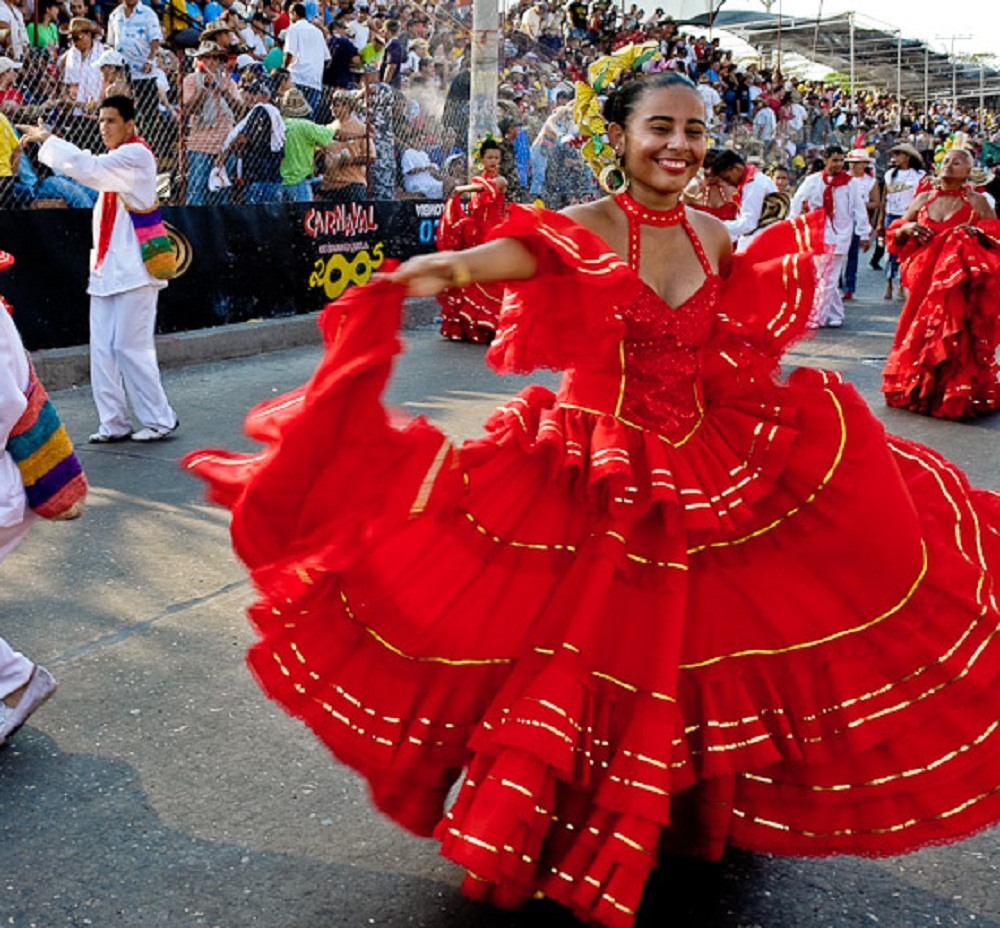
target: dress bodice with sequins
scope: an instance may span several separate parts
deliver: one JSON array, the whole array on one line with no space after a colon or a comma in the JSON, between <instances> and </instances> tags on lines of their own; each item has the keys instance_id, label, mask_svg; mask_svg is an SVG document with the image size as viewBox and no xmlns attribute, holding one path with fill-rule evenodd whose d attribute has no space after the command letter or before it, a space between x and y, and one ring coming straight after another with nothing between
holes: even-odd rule
<instances>
[{"instance_id":1,"label":"dress bodice with sequins","mask_svg":"<svg viewBox=\"0 0 1000 928\"><path fill-rule=\"evenodd\" d=\"M567 377L560 395L561 402L612 414L626 423L654 432L676 444L697 429L703 413L703 391L699 380L701 351L716 320L719 281L689 223L683 222L706 276L700 288L676 308L670 307L648 284L640 284L634 297L619 309L624 332L619 351L600 370L574 369ZM637 253L629 259L634 271L639 259Z\"/></svg>"}]
</instances>

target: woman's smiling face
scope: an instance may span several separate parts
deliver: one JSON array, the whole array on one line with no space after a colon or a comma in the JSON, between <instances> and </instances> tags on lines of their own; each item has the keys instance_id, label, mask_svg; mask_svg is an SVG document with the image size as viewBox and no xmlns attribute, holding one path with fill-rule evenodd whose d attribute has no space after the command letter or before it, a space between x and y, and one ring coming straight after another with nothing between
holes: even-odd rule
<instances>
[{"instance_id":1,"label":"woman's smiling face","mask_svg":"<svg viewBox=\"0 0 1000 928\"><path fill-rule=\"evenodd\" d=\"M644 190L655 198L681 192L697 172L704 158L707 145L706 116L703 100L694 88L677 83L671 86L653 87L641 93L636 99L623 128L617 124L609 125L609 138L631 179L634 194Z\"/></svg>"}]
</instances>

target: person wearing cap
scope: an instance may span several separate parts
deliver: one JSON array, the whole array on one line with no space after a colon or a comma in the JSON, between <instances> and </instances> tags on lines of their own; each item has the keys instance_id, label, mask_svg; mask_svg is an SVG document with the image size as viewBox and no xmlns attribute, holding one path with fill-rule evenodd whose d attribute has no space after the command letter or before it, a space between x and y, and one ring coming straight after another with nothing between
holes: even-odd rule
<instances>
[{"instance_id":1,"label":"person wearing cap","mask_svg":"<svg viewBox=\"0 0 1000 928\"><path fill-rule=\"evenodd\" d=\"M228 53L213 42L203 42L195 52L195 69L183 79L182 94L189 117L187 148L187 205L194 205L219 202L224 198L224 191L209 191L209 179L217 158L243 107L243 101L240 92L227 67Z\"/></svg>"},{"instance_id":2,"label":"person wearing cap","mask_svg":"<svg viewBox=\"0 0 1000 928\"><path fill-rule=\"evenodd\" d=\"M924 176L922 156L914 147L907 143L900 143L889 150L891 165L885 173L882 230L884 234L891 224L903 216L912 202L917 192L917 188ZM884 299L891 301L894 297L894 282L899 270L898 258L890 249L886 262L886 286Z\"/></svg>"},{"instance_id":3,"label":"person wearing cap","mask_svg":"<svg viewBox=\"0 0 1000 928\"><path fill-rule=\"evenodd\" d=\"M147 123L151 126L156 120L158 97L154 71L157 51L163 38L159 18L152 8L141 3L137 0L122 0L121 4L112 11L107 21L106 45L120 53L128 66L134 92L141 128Z\"/></svg>"},{"instance_id":4,"label":"person wearing cap","mask_svg":"<svg viewBox=\"0 0 1000 928\"><path fill-rule=\"evenodd\" d=\"M347 89L354 85L354 75L358 70L361 63L360 50L347 35L347 21L344 15L338 14L331 23L331 35L327 42L330 57L325 70L324 84L334 88Z\"/></svg>"},{"instance_id":5,"label":"person wearing cap","mask_svg":"<svg viewBox=\"0 0 1000 928\"><path fill-rule=\"evenodd\" d=\"M103 89L103 79L98 61L105 50L100 40L101 30L97 24L85 18L75 17L70 21L68 31L70 47L63 57L62 86L62 98L74 103L69 120L74 126L69 133L81 147L94 149L100 140L97 128L96 115Z\"/></svg>"},{"instance_id":6,"label":"person wearing cap","mask_svg":"<svg viewBox=\"0 0 1000 928\"><path fill-rule=\"evenodd\" d=\"M295 84L301 91L315 113L319 104L322 88L322 77L325 64L331 56L323 32L307 19L304 5L296 1L289 9L290 25L285 34L284 47L284 65L289 71Z\"/></svg>"},{"instance_id":7,"label":"person wearing cap","mask_svg":"<svg viewBox=\"0 0 1000 928\"><path fill-rule=\"evenodd\" d=\"M845 159L848 172L851 176L851 183L858 186L869 218L869 224L873 223L877 217L878 207L878 187L872 166L872 160L867 150L863 148L850 150ZM857 273L861 238L859 230L855 229L847 254L844 267L842 300L847 301L853 300L857 282Z\"/></svg>"},{"instance_id":8,"label":"person wearing cap","mask_svg":"<svg viewBox=\"0 0 1000 928\"><path fill-rule=\"evenodd\" d=\"M839 328L844 322L844 308L839 288L839 277L853 234L858 230L861 251L868 251L872 231L861 191L844 169L844 150L831 144L824 151L823 169L807 176L799 186L792 200L790 214L793 218L820 208L825 212L824 236L831 253L817 258L819 272L815 304L810 325L814 328L822 326Z\"/></svg>"},{"instance_id":9,"label":"person wearing cap","mask_svg":"<svg viewBox=\"0 0 1000 928\"><path fill-rule=\"evenodd\" d=\"M110 96L122 95L131 97L133 93L127 66L123 57L113 49L106 48L94 63L101 73L102 85L100 99Z\"/></svg>"},{"instance_id":10,"label":"person wearing cap","mask_svg":"<svg viewBox=\"0 0 1000 928\"><path fill-rule=\"evenodd\" d=\"M0 110L14 112L24 105L25 101L24 95L16 84L23 64L6 56L0 56Z\"/></svg>"},{"instance_id":11,"label":"person wearing cap","mask_svg":"<svg viewBox=\"0 0 1000 928\"><path fill-rule=\"evenodd\" d=\"M164 439L178 427L178 419L163 390L158 369L154 337L158 295L167 282L153 277L144 262L130 211L149 212L158 207L156 158L147 144L136 135L135 104L130 97L116 96L103 99L99 114L101 136L109 152L99 155L82 150L40 125L22 127L24 144L39 143L38 161L101 193L93 212L93 243L87 292L90 296L90 369L92 390L100 421L99 429L89 437L92 444L128 440L146 442ZM133 432L129 401L142 428Z\"/></svg>"},{"instance_id":12,"label":"person wearing cap","mask_svg":"<svg viewBox=\"0 0 1000 928\"><path fill-rule=\"evenodd\" d=\"M320 125L311 119L312 110L299 89L292 86L278 98L278 106L285 123L286 132L284 154L280 167L282 183L280 195L284 202L309 202L313 200L313 181L316 151L324 149L332 142L336 133L336 127Z\"/></svg>"}]
</instances>

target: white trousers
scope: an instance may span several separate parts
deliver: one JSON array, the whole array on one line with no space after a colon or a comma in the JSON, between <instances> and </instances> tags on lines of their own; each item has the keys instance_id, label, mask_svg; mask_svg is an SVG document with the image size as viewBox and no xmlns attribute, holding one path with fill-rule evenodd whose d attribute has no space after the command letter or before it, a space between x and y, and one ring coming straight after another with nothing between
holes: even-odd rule
<instances>
[{"instance_id":1,"label":"white trousers","mask_svg":"<svg viewBox=\"0 0 1000 928\"><path fill-rule=\"evenodd\" d=\"M839 325L843 323L845 312L839 288L839 280L842 267L846 254L835 254L833 255L824 255L816 259L817 265L818 283L812 323L818 326Z\"/></svg>"},{"instance_id":2,"label":"white trousers","mask_svg":"<svg viewBox=\"0 0 1000 928\"><path fill-rule=\"evenodd\" d=\"M128 407L129 399L141 426L171 429L177 424L177 418L162 387L156 356L154 336L159 287L145 286L109 296L90 296L90 369L93 395L99 416L101 434L122 435L132 430Z\"/></svg>"},{"instance_id":3,"label":"white trousers","mask_svg":"<svg viewBox=\"0 0 1000 928\"><path fill-rule=\"evenodd\" d=\"M30 677L34 664L21 653L13 650L11 646L0 636L0 700L26 684Z\"/></svg>"}]
</instances>

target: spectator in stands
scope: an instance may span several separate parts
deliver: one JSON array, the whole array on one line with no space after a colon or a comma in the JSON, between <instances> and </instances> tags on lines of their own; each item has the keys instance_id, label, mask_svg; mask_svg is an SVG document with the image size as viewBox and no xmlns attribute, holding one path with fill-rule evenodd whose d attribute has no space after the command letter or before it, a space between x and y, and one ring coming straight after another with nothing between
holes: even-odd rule
<instances>
[{"instance_id":1,"label":"spectator in stands","mask_svg":"<svg viewBox=\"0 0 1000 928\"><path fill-rule=\"evenodd\" d=\"M406 146L401 157L400 168L403 180L403 187L406 192L430 198L441 198L443 191L441 171L431 160L424 148L424 132L410 124L404 126L403 135Z\"/></svg>"},{"instance_id":2,"label":"spectator in stands","mask_svg":"<svg viewBox=\"0 0 1000 928\"><path fill-rule=\"evenodd\" d=\"M776 118L775 111L762 97L758 96L754 103L754 113L752 127L753 137L761 142L766 148L774 138L776 127Z\"/></svg>"},{"instance_id":3,"label":"spectator in stands","mask_svg":"<svg viewBox=\"0 0 1000 928\"><path fill-rule=\"evenodd\" d=\"M18 172L21 150L19 138L7 117L0 112L0 209L10 209L14 204L14 185Z\"/></svg>"},{"instance_id":4,"label":"spectator in stands","mask_svg":"<svg viewBox=\"0 0 1000 928\"><path fill-rule=\"evenodd\" d=\"M321 192L324 199L342 202L350 202L367 199L367 181L368 165L375 160L376 154L374 141L355 113L355 96L348 91L339 89L331 96L331 111L338 124L335 140L327 146Z\"/></svg>"},{"instance_id":5,"label":"spectator in stands","mask_svg":"<svg viewBox=\"0 0 1000 928\"><path fill-rule=\"evenodd\" d=\"M139 131L146 131L146 127L155 123L158 101L155 76L153 72L157 52L163 37L158 17L151 7L142 4L137 0L122 0L121 4L112 11L108 19L106 45L121 54L129 68L138 117Z\"/></svg>"},{"instance_id":6,"label":"spectator in stands","mask_svg":"<svg viewBox=\"0 0 1000 928\"><path fill-rule=\"evenodd\" d=\"M0 52L15 61L21 61L29 44L28 34L26 29L23 15L21 10L14 0L0 0Z\"/></svg>"},{"instance_id":7,"label":"spectator in stands","mask_svg":"<svg viewBox=\"0 0 1000 928\"><path fill-rule=\"evenodd\" d=\"M195 54L195 70L183 79L183 95L190 118L187 145L188 168L187 177L187 202L190 206L222 201L221 191L209 192L209 178L218 156L243 104L239 91L227 68L227 53L212 42L201 43Z\"/></svg>"},{"instance_id":8,"label":"spectator in stands","mask_svg":"<svg viewBox=\"0 0 1000 928\"><path fill-rule=\"evenodd\" d=\"M284 154L280 168L282 180L281 199L287 202L308 202L313 200L313 180L316 151L323 149L333 141L336 127L320 125L309 118L313 112L300 90L292 86L279 97L278 105L285 123L286 132Z\"/></svg>"},{"instance_id":9,"label":"spectator in stands","mask_svg":"<svg viewBox=\"0 0 1000 928\"><path fill-rule=\"evenodd\" d=\"M110 96L133 96L132 88L128 73L128 68L123 57L113 49L105 48L95 63L100 71L102 80L102 88L100 94L100 99Z\"/></svg>"},{"instance_id":10,"label":"spectator in stands","mask_svg":"<svg viewBox=\"0 0 1000 928\"><path fill-rule=\"evenodd\" d=\"M348 15L344 17L348 38L358 50L363 49L369 42L371 27L368 4L364 2L360 2L355 5L354 15Z\"/></svg>"},{"instance_id":11,"label":"spectator in stands","mask_svg":"<svg viewBox=\"0 0 1000 928\"><path fill-rule=\"evenodd\" d=\"M236 173L243 185L245 204L255 204L278 201L281 197L282 178L280 169L284 153L286 130L283 118L271 101L271 89L268 81L258 80L246 84L242 90L243 102L250 107L248 112L233 129L216 159L216 167L224 169L231 154L236 156L239 167Z\"/></svg>"},{"instance_id":12,"label":"spectator in stands","mask_svg":"<svg viewBox=\"0 0 1000 928\"><path fill-rule=\"evenodd\" d=\"M54 54L59 45L59 37L58 14L61 7L61 0L37 0L39 13L37 28L33 18L27 25L27 32L30 46L49 49Z\"/></svg>"},{"instance_id":13,"label":"spectator in stands","mask_svg":"<svg viewBox=\"0 0 1000 928\"><path fill-rule=\"evenodd\" d=\"M20 88L16 86L19 71L23 68L23 64L5 56L0 56L0 109L5 113L12 114L19 110L25 103L25 98Z\"/></svg>"},{"instance_id":14,"label":"spectator in stands","mask_svg":"<svg viewBox=\"0 0 1000 928\"><path fill-rule=\"evenodd\" d=\"M319 104L321 92L324 66L330 55L325 38L321 30L307 19L304 4L296 1L289 9L290 27L285 31L284 46L284 65L289 71L295 84L301 91L315 113Z\"/></svg>"},{"instance_id":15,"label":"spectator in stands","mask_svg":"<svg viewBox=\"0 0 1000 928\"><path fill-rule=\"evenodd\" d=\"M346 89L354 85L354 76L361 63L359 50L348 36L346 30L346 21L344 15L337 15L332 22L332 34L327 43L330 55L327 65L324 83L331 87Z\"/></svg>"},{"instance_id":16,"label":"spectator in stands","mask_svg":"<svg viewBox=\"0 0 1000 928\"><path fill-rule=\"evenodd\" d=\"M101 30L97 24L84 18L73 18L69 25L70 47L62 59L62 99L73 102L67 134L80 148L95 151L100 139L96 117L102 95L104 82L98 62L105 49L99 38Z\"/></svg>"},{"instance_id":17,"label":"spectator in stands","mask_svg":"<svg viewBox=\"0 0 1000 928\"><path fill-rule=\"evenodd\" d=\"M383 55L381 66L381 81L397 90L401 87L402 77L402 67L405 56L402 42L400 38L400 23L396 20L388 20L386 26L386 31L388 39Z\"/></svg>"},{"instance_id":18,"label":"spectator in stands","mask_svg":"<svg viewBox=\"0 0 1000 928\"><path fill-rule=\"evenodd\" d=\"M202 31L199 36L199 42L208 42L216 45L228 54L232 53L236 48L238 44L237 36L231 27L224 18L217 18L210 22Z\"/></svg>"},{"instance_id":19,"label":"spectator in stands","mask_svg":"<svg viewBox=\"0 0 1000 928\"><path fill-rule=\"evenodd\" d=\"M395 118L397 93L387 84L379 80L379 71L373 67L363 73L362 78L366 96L367 116L373 131L376 156L370 171L372 197L377 200L391 200L396 197L399 172L395 146L396 128Z\"/></svg>"},{"instance_id":20,"label":"spectator in stands","mask_svg":"<svg viewBox=\"0 0 1000 928\"><path fill-rule=\"evenodd\" d=\"M270 22L264 12L256 11L252 15L248 29L244 30L241 34L250 54L258 60L263 60L275 43L270 33Z\"/></svg>"}]
</instances>

